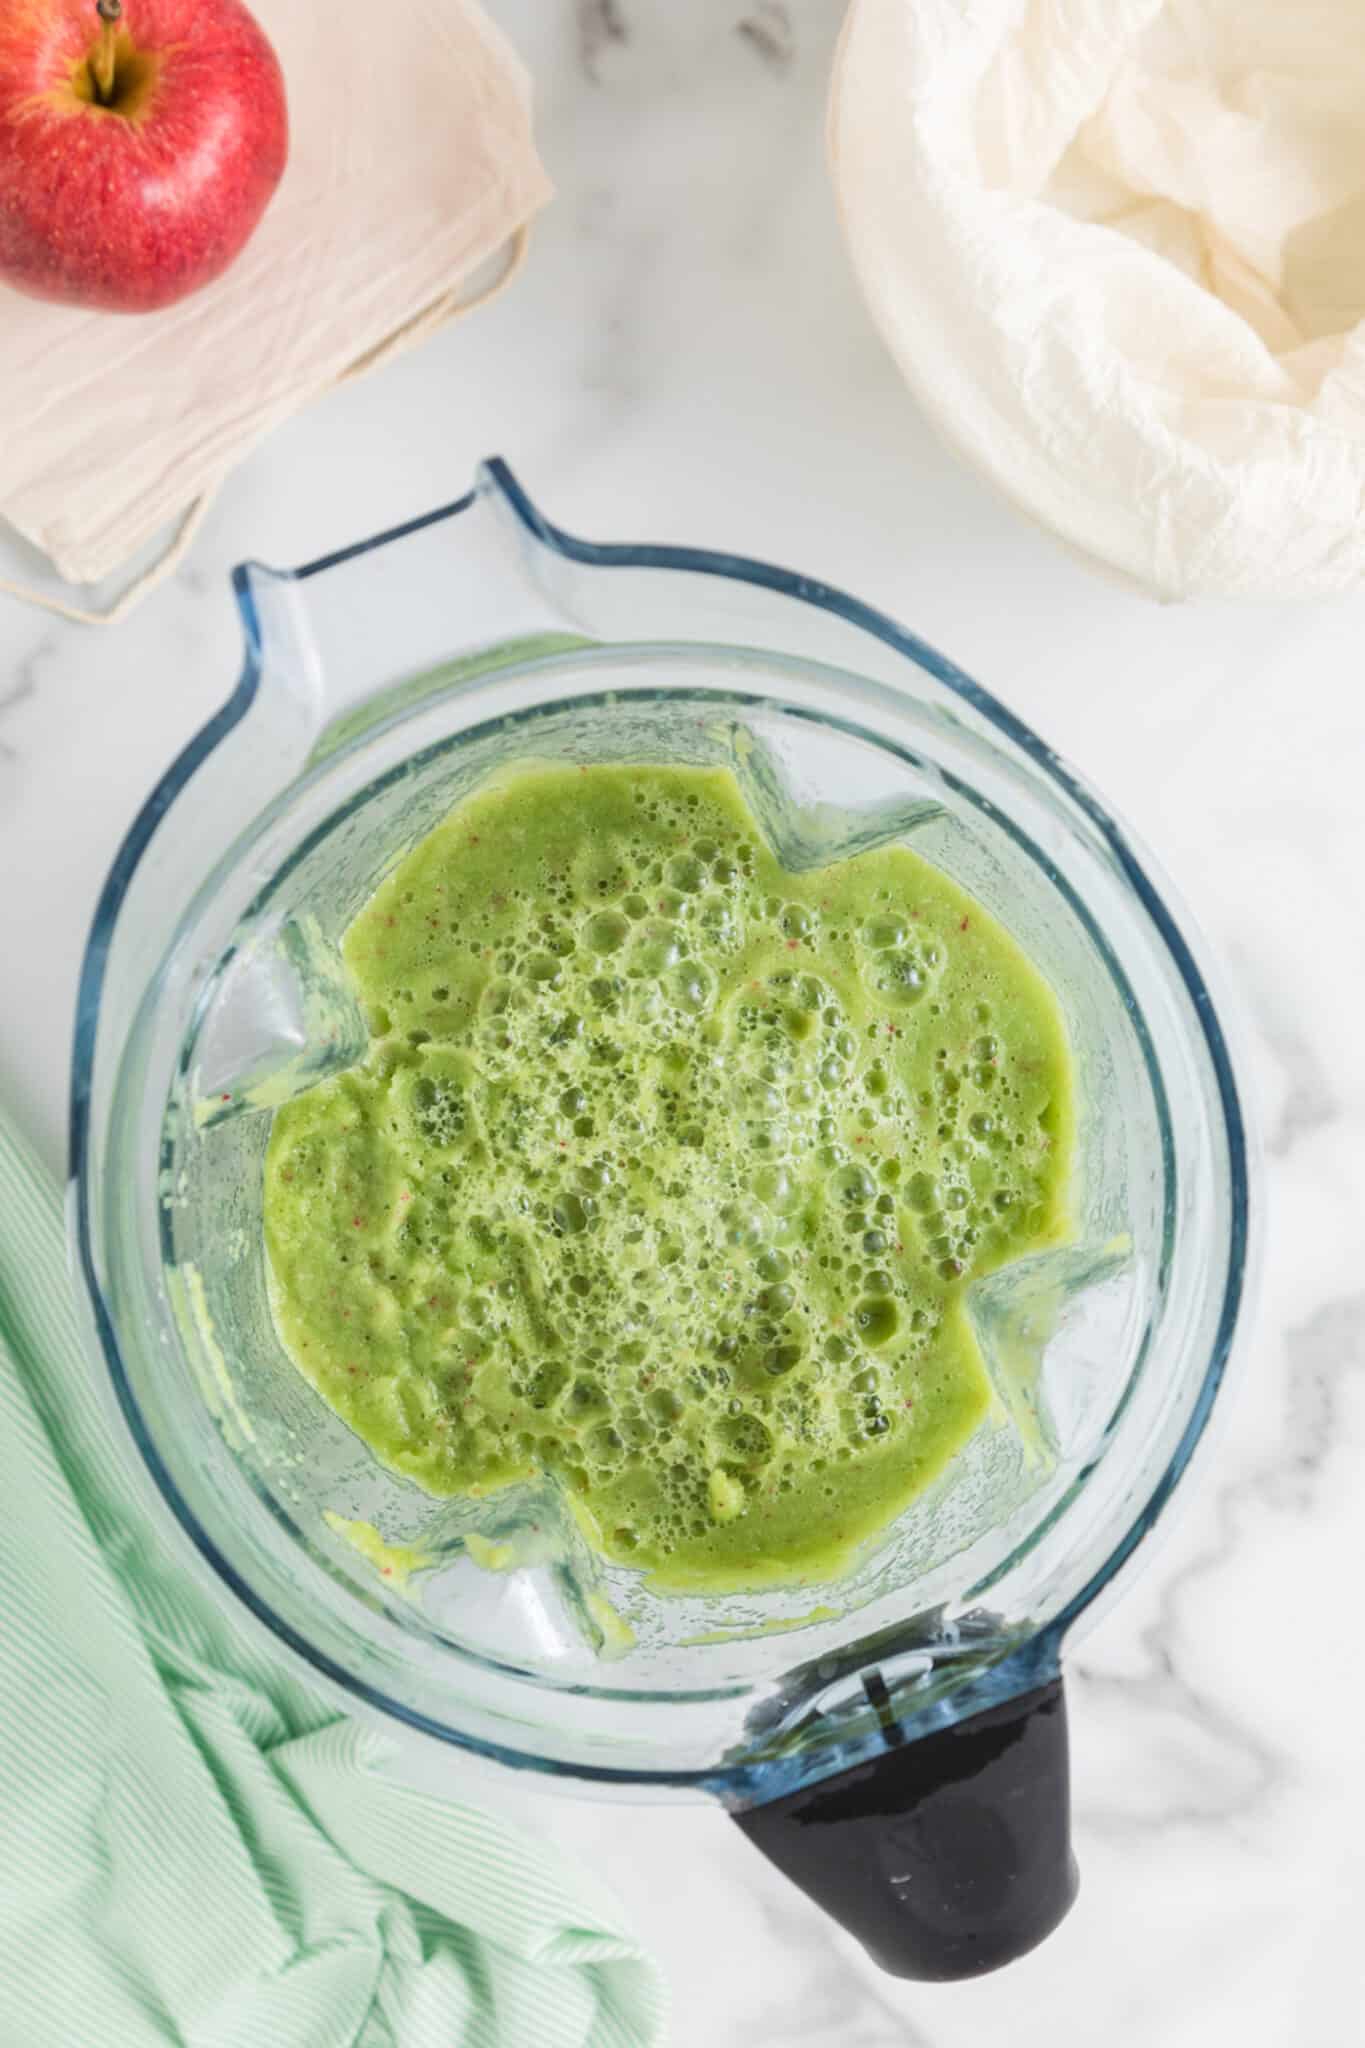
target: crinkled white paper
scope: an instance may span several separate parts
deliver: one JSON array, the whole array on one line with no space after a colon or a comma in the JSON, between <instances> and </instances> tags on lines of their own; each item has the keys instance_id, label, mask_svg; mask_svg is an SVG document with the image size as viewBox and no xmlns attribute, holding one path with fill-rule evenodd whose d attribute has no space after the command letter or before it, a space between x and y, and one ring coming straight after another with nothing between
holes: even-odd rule
<instances>
[{"instance_id":1,"label":"crinkled white paper","mask_svg":"<svg viewBox=\"0 0 1365 2048\"><path fill-rule=\"evenodd\" d=\"M849 244L870 308L914 392L952 441L1015 500L1066 540L1161 593L1297 594L1347 590L1365 576L1365 4L1348 0L854 0L832 86L831 158Z\"/></svg>"}]
</instances>

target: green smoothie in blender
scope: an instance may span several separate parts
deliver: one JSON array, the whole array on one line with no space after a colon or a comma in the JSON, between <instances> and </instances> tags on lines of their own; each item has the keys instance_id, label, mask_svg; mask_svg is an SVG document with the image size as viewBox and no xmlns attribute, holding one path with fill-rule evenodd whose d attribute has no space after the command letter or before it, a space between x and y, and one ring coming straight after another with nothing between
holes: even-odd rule
<instances>
[{"instance_id":1,"label":"green smoothie in blender","mask_svg":"<svg viewBox=\"0 0 1365 2048\"><path fill-rule=\"evenodd\" d=\"M564 765L520 770L475 793L412 850L353 921L343 949L373 1034L364 1062L276 1112L266 1161L265 1224L276 1326L296 1366L384 1464L436 1495L477 1497L543 1473L561 1484L594 1548L666 1589L713 1591L833 1578L951 1460L988 1412L991 1388L965 1305L973 1279L1066 1237L1073 1119L1070 1051L1055 996L1007 933L943 873L896 845L793 874L769 851L732 775L721 769Z\"/></svg>"}]
</instances>

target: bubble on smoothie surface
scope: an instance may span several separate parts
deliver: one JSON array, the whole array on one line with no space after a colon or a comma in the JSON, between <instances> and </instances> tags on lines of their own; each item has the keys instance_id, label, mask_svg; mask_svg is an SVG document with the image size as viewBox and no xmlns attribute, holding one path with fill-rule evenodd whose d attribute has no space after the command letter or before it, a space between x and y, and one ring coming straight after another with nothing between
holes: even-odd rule
<instances>
[{"instance_id":1,"label":"bubble on smoothie surface","mask_svg":"<svg viewBox=\"0 0 1365 2048\"><path fill-rule=\"evenodd\" d=\"M266 1163L266 1233L277 1327L296 1365L386 1464L438 1495L480 1495L541 1471L558 1479L604 1554L675 1582L722 1587L787 1575L832 1576L855 1543L887 1522L958 1450L985 1413L988 1383L961 1302L972 1277L1065 1235L1071 1116L1069 1052L1054 997L1006 933L940 872L892 846L798 876L780 869L726 771L615 767L527 769L471 797L411 852L351 925L344 952L374 1032L365 1062L276 1112Z\"/></svg>"}]
</instances>

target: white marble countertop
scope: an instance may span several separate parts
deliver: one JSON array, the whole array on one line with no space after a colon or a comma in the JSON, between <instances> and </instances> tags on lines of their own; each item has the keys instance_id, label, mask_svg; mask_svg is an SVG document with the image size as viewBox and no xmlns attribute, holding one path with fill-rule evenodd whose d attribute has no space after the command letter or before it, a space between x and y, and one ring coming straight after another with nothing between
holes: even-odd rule
<instances>
[{"instance_id":1,"label":"white marble countertop","mask_svg":"<svg viewBox=\"0 0 1365 2048\"><path fill-rule=\"evenodd\" d=\"M226 570L244 554L297 562L454 495L484 453L505 452L552 515L586 534L724 545L820 573L898 614L1015 706L1110 797L1154 849L1213 942L1241 1004L1267 1148L1270 1213L1263 1305L1227 1430L1159 1563L1084 1644L1070 1671L1081 1901L1055 1939L1009 1973L940 1989L884 1980L712 1811L589 1806L510 1786L497 1796L592 1862L619 1893L671 1978L682 2048L1221 2048L1344 2048L1365 2038L1360 1930L1365 1911L1365 1656L1359 1586L1365 1543L1365 923L1362 919L1365 599L1296 609L1162 608L1107 584L1035 532L939 446L900 387L850 285L822 164L820 119L838 1L503 0L497 8L537 71L544 148L559 188L520 284L495 308L284 428L224 489L188 564L123 627L101 634L0 607L0 1093L57 1165L76 968L95 896L120 835L155 776L228 691L238 660Z\"/></svg>"}]
</instances>

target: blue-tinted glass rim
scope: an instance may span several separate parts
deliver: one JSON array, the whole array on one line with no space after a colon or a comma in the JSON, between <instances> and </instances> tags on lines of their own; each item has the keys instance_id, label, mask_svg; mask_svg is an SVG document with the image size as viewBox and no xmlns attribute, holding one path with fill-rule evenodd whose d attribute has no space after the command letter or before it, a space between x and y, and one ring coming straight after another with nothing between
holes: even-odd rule
<instances>
[{"instance_id":1,"label":"blue-tinted glass rim","mask_svg":"<svg viewBox=\"0 0 1365 2048\"><path fill-rule=\"evenodd\" d=\"M1208 987L1180 928L1115 819L1048 745L1000 701L926 642L874 607L825 582L745 556L692 547L586 541L546 520L500 457L480 465L480 485L491 485L535 541L569 561L593 568L644 568L709 575L750 584L830 613L879 640L939 682L994 727L1059 788L1096 831L1164 943L1190 998L1209 1058L1223 1118L1229 1177L1228 1267L1215 1335L1199 1391L1180 1439L1142 1511L1103 1563L1047 1628L1049 1658L1071 1625L1121 1571L1155 1524L1204 1434L1230 1359L1247 1278L1250 1242L1249 1139L1228 1047ZM90 1119L98 1016L113 933L129 884L160 823L203 762L251 709L262 680L261 637L245 564L232 575L247 644L242 673L230 697L181 752L144 802L117 853L97 902L78 983L70 1098L69 1174L74 1187L73 1226L75 1256L121 1411L150 1477L200 1555L261 1624L330 1683L423 1733L504 1764L592 1782L731 1790L752 1771L642 1772L555 1761L456 1731L370 1686L314 1648L262 1601L222 1555L185 1502L151 1441L130 1386L97 1274L91 1226ZM480 495L478 487L442 507L281 574L303 581L467 511Z\"/></svg>"}]
</instances>

